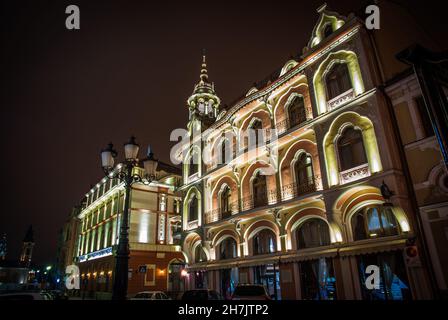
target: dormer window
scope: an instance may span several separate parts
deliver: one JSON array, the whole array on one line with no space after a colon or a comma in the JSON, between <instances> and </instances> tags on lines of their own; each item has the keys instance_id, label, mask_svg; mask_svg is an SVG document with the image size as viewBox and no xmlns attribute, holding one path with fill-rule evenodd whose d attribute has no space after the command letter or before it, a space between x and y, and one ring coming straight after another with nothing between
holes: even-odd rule
<instances>
[{"instance_id":1,"label":"dormer window","mask_svg":"<svg viewBox=\"0 0 448 320\"><path fill-rule=\"evenodd\" d=\"M327 24L326 24L323 30L323 38L328 38L333 32L333 31L332 27L330 23L329 23Z\"/></svg>"}]
</instances>

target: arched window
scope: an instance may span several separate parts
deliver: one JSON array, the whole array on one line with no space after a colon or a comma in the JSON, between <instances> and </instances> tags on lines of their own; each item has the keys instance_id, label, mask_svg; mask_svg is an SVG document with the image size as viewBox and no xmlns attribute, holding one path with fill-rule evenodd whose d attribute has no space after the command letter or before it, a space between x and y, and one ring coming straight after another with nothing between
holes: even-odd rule
<instances>
[{"instance_id":1,"label":"arched window","mask_svg":"<svg viewBox=\"0 0 448 320\"><path fill-rule=\"evenodd\" d=\"M302 123L306 121L306 117L304 100L303 96L295 96L291 102L288 107L288 111L289 127L291 128Z\"/></svg>"},{"instance_id":2,"label":"arched window","mask_svg":"<svg viewBox=\"0 0 448 320\"><path fill-rule=\"evenodd\" d=\"M237 244L234 238L228 237L221 242L219 246L219 258L220 260L229 259L237 257Z\"/></svg>"},{"instance_id":3,"label":"arched window","mask_svg":"<svg viewBox=\"0 0 448 320\"><path fill-rule=\"evenodd\" d=\"M253 237L253 255L256 255L272 253L276 252L276 238L275 233L268 229L264 229L259 232Z\"/></svg>"},{"instance_id":4,"label":"arched window","mask_svg":"<svg viewBox=\"0 0 448 320\"><path fill-rule=\"evenodd\" d=\"M295 176L296 180L297 194L305 193L307 192L314 191L314 177L311 156L303 152L299 157L295 164Z\"/></svg>"},{"instance_id":5,"label":"arched window","mask_svg":"<svg viewBox=\"0 0 448 320\"><path fill-rule=\"evenodd\" d=\"M363 142L362 132L358 130L351 127L346 129L345 129L342 135L339 139L337 143L339 163L340 165L340 171L344 171L367 163L367 159L365 150Z\"/></svg>"},{"instance_id":6,"label":"arched window","mask_svg":"<svg viewBox=\"0 0 448 320\"><path fill-rule=\"evenodd\" d=\"M315 218L306 221L298 228L296 232L297 246L299 249L310 248L329 245L331 244L330 237L329 228L326 222L320 219Z\"/></svg>"},{"instance_id":7,"label":"arched window","mask_svg":"<svg viewBox=\"0 0 448 320\"><path fill-rule=\"evenodd\" d=\"M193 195L190 200L188 210L188 221L194 221L198 219L198 200L196 196L197 195Z\"/></svg>"},{"instance_id":8,"label":"arched window","mask_svg":"<svg viewBox=\"0 0 448 320\"><path fill-rule=\"evenodd\" d=\"M256 148L259 144L262 141L259 141L259 130L263 129L262 128L262 122L258 119L254 121L251 127L252 131L253 129L253 133L255 136L255 144L254 148Z\"/></svg>"},{"instance_id":9,"label":"arched window","mask_svg":"<svg viewBox=\"0 0 448 320\"><path fill-rule=\"evenodd\" d=\"M221 142L221 151L220 149L221 155L221 163L227 163L229 162L233 159L229 140L225 138L223 138Z\"/></svg>"},{"instance_id":10,"label":"arched window","mask_svg":"<svg viewBox=\"0 0 448 320\"><path fill-rule=\"evenodd\" d=\"M229 187L227 186L226 185L220 195L220 204L221 214L223 217L226 216L230 215L231 212L230 201L231 192Z\"/></svg>"},{"instance_id":11,"label":"arched window","mask_svg":"<svg viewBox=\"0 0 448 320\"><path fill-rule=\"evenodd\" d=\"M335 63L332 68L326 77L327 98L330 100L344 93L352 88L351 82L347 65L344 63Z\"/></svg>"},{"instance_id":12,"label":"arched window","mask_svg":"<svg viewBox=\"0 0 448 320\"><path fill-rule=\"evenodd\" d=\"M194 252L194 263L198 263L200 262L207 261L207 257L201 245L200 244L196 246Z\"/></svg>"},{"instance_id":13,"label":"arched window","mask_svg":"<svg viewBox=\"0 0 448 320\"><path fill-rule=\"evenodd\" d=\"M259 171L253 181L253 199L254 207L257 207L267 205L267 188L266 175L261 175Z\"/></svg>"},{"instance_id":14,"label":"arched window","mask_svg":"<svg viewBox=\"0 0 448 320\"><path fill-rule=\"evenodd\" d=\"M356 212L351 219L351 224L354 241L373 238L397 235L400 233L399 227L391 208L386 206L376 206L372 207L365 207Z\"/></svg>"},{"instance_id":15,"label":"arched window","mask_svg":"<svg viewBox=\"0 0 448 320\"><path fill-rule=\"evenodd\" d=\"M331 23L327 23L324 28L323 33L323 38L327 38L328 37L333 33L333 29L332 28Z\"/></svg>"},{"instance_id":16,"label":"arched window","mask_svg":"<svg viewBox=\"0 0 448 320\"><path fill-rule=\"evenodd\" d=\"M198 164L196 162L198 161L195 159L195 155L196 154L192 153L190 158L189 165L189 174L190 176L198 172Z\"/></svg>"}]
</instances>

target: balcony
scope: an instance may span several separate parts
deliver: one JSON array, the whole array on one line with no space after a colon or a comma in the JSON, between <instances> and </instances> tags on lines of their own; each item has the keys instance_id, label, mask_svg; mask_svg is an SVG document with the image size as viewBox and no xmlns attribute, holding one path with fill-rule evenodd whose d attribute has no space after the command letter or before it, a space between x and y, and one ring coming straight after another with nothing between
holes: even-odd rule
<instances>
[{"instance_id":1,"label":"balcony","mask_svg":"<svg viewBox=\"0 0 448 320\"><path fill-rule=\"evenodd\" d=\"M187 224L187 230L192 230L198 228L199 224L198 225L198 220L193 220L195 221L189 221Z\"/></svg>"},{"instance_id":2,"label":"balcony","mask_svg":"<svg viewBox=\"0 0 448 320\"><path fill-rule=\"evenodd\" d=\"M368 163L367 163L356 167L340 172L340 184L344 184L358 180L367 177L371 175Z\"/></svg>"},{"instance_id":3,"label":"balcony","mask_svg":"<svg viewBox=\"0 0 448 320\"><path fill-rule=\"evenodd\" d=\"M264 207L265 206L276 203L278 198L278 193L274 190L266 190L265 192L259 193L255 196L253 195L247 196L242 198L242 211L245 211L260 207Z\"/></svg>"},{"instance_id":4,"label":"balcony","mask_svg":"<svg viewBox=\"0 0 448 320\"><path fill-rule=\"evenodd\" d=\"M213 223L230 217L235 214L267 206L281 202L291 200L297 197L314 192L321 189L321 181L320 176L316 175L309 178L309 180L302 184L298 185L295 183L283 186L280 192L273 190L267 190L254 196L252 195L241 198L241 211L236 200L229 205L231 209L227 212L222 212L220 207L205 213L205 224Z\"/></svg>"},{"instance_id":5,"label":"balcony","mask_svg":"<svg viewBox=\"0 0 448 320\"><path fill-rule=\"evenodd\" d=\"M276 128L278 132L278 134L282 134L290 129L295 127L307 121L307 119L305 109L302 109L300 112L292 117L281 120L276 123Z\"/></svg>"},{"instance_id":6,"label":"balcony","mask_svg":"<svg viewBox=\"0 0 448 320\"><path fill-rule=\"evenodd\" d=\"M351 89L328 101L327 103L327 107L328 111L334 110L335 109L341 105L351 100L355 97L355 94L353 88L351 88Z\"/></svg>"},{"instance_id":7,"label":"balcony","mask_svg":"<svg viewBox=\"0 0 448 320\"><path fill-rule=\"evenodd\" d=\"M239 208L238 201L235 201L229 204L229 210L224 212L223 212L221 208L217 208L213 210L209 211L205 213L205 222L206 224L211 223L225 219L230 217L231 215L239 212Z\"/></svg>"},{"instance_id":8,"label":"balcony","mask_svg":"<svg viewBox=\"0 0 448 320\"><path fill-rule=\"evenodd\" d=\"M308 180L301 184L292 183L292 184L282 186L281 195L282 201L290 200L299 196L317 191L320 187L320 181L321 181L319 176L316 175L308 178Z\"/></svg>"}]
</instances>

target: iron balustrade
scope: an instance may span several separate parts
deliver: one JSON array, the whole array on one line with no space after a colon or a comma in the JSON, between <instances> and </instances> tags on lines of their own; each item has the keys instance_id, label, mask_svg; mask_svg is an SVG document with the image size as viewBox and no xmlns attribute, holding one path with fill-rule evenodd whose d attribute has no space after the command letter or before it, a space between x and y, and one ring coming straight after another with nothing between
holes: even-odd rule
<instances>
[{"instance_id":1,"label":"iron balustrade","mask_svg":"<svg viewBox=\"0 0 448 320\"><path fill-rule=\"evenodd\" d=\"M205 224L216 222L228 218L234 214L273 204L280 202L287 201L306 194L312 193L320 189L321 185L320 175L315 175L310 177L304 182L300 184L294 183L283 186L280 191L274 190L268 190L259 193L255 196L251 195L241 198L241 209L237 200L229 204L229 210L225 212L218 208L205 212Z\"/></svg>"},{"instance_id":2,"label":"iron balustrade","mask_svg":"<svg viewBox=\"0 0 448 320\"><path fill-rule=\"evenodd\" d=\"M279 134L283 133L289 130L290 129L295 127L307 121L306 113L305 109L301 109L299 112L292 117L289 117L277 122L276 123L276 130L277 128Z\"/></svg>"},{"instance_id":3,"label":"iron balustrade","mask_svg":"<svg viewBox=\"0 0 448 320\"><path fill-rule=\"evenodd\" d=\"M286 185L282 186L281 197L282 201L286 201L297 197L306 194L314 192L318 190L320 186L320 178L318 175L314 175L307 178L304 182L299 184L297 183L293 183Z\"/></svg>"},{"instance_id":4,"label":"iron balustrade","mask_svg":"<svg viewBox=\"0 0 448 320\"><path fill-rule=\"evenodd\" d=\"M239 212L239 205L238 201L234 201L229 204L229 210L224 211L220 208L217 208L212 210L205 213L205 222L206 224L222 220L230 217L231 215Z\"/></svg>"}]
</instances>

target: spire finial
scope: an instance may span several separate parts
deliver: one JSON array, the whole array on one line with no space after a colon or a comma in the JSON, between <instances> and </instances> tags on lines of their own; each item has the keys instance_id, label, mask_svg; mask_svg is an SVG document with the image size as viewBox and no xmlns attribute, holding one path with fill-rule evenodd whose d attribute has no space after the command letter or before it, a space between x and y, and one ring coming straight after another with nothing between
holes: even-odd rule
<instances>
[{"instance_id":1,"label":"spire finial","mask_svg":"<svg viewBox=\"0 0 448 320\"><path fill-rule=\"evenodd\" d=\"M208 79L207 69L206 60L206 52L204 48L202 51L202 58L201 72L200 77L201 81L206 82Z\"/></svg>"},{"instance_id":2,"label":"spire finial","mask_svg":"<svg viewBox=\"0 0 448 320\"><path fill-rule=\"evenodd\" d=\"M153 158L153 153L151 147L151 145L148 145L147 153L147 157L149 158Z\"/></svg>"}]
</instances>

